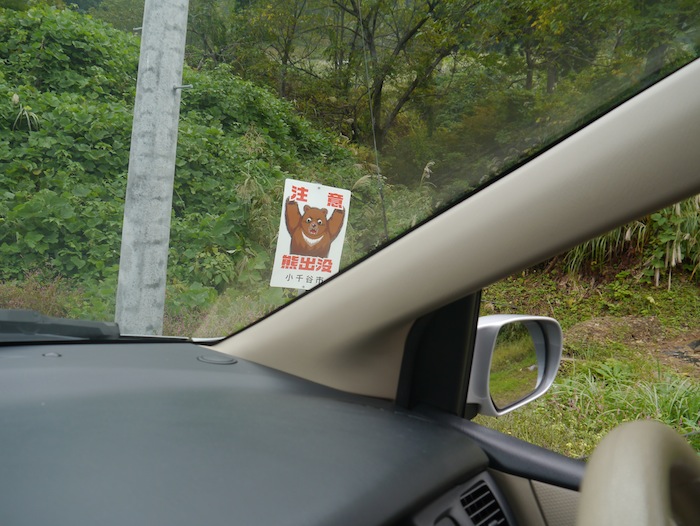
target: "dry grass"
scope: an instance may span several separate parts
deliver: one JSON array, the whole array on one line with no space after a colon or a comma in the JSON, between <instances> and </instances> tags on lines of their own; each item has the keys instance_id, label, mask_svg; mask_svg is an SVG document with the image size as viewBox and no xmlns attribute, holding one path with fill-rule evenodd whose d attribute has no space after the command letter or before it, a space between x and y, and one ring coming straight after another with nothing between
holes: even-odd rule
<instances>
[{"instance_id":1,"label":"dry grass","mask_svg":"<svg viewBox=\"0 0 700 526\"><path fill-rule=\"evenodd\" d=\"M50 316L61 317L68 316L70 302L74 300L74 295L69 292L61 279L57 278L47 279L38 272L34 272L27 275L23 282L12 282L0 283L0 308L7 309L25 309L34 310Z\"/></svg>"}]
</instances>

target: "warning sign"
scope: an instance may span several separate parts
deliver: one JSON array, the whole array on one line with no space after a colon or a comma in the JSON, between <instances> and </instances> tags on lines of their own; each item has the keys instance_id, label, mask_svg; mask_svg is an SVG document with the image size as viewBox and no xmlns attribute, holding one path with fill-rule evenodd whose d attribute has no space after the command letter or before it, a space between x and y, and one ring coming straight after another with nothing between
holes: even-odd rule
<instances>
[{"instance_id":1,"label":"warning sign","mask_svg":"<svg viewBox=\"0 0 700 526\"><path fill-rule=\"evenodd\" d=\"M351 192L347 190L295 180L286 179L278 239L270 285L276 287L309 289L321 283L334 274L338 272L346 228Z\"/></svg>"}]
</instances>

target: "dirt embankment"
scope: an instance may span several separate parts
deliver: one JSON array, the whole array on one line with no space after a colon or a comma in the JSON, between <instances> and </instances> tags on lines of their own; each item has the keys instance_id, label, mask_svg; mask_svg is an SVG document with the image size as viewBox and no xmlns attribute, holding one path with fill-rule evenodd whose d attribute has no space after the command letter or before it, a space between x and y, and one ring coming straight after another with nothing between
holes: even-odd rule
<instances>
[{"instance_id":1,"label":"dirt embankment","mask_svg":"<svg viewBox=\"0 0 700 526\"><path fill-rule=\"evenodd\" d=\"M598 317L579 323L565 331L564 337L566 349L567 342L574 342L578 344L603 344L617 342L651 354L663 363L671 367L679 373L687 374L700 379L700 328L689 329L680 335L672 336L667 335L656 317L643 317L628 316L624 317Z\"/></svg>"}]
</instances>

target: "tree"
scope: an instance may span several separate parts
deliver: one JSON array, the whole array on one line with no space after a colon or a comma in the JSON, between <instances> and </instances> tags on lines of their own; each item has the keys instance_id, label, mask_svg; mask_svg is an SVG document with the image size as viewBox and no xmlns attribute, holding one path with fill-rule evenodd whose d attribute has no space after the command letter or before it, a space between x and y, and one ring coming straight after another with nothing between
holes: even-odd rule
<instances>
[{"instance_id":1,"label":"tree","mask_svg":"<svg viewBox=\"0 0 700 526\"><path fill-rule=\"evenodd\" d=\"M313 74L311 68L303 65L318 54L321 36L309 0L289 0L284 2L270 3L264 3L255 10L253 26L257 36L265 45L265 51L272 63L277 64L277 91L282 98L290 95L288 86L290 70L295 69L302 71L308 74Z\"/></svg>"},{"instance_id":2,"label":"tree","mask_svg":"<svg viewBox=\"0 0 700 526\"><path fill-rule=\"evenodd\" d=\"M187 45L187 58L189 63L199 68L206 62L216 64L234 61L234 52L241 37L242 26L236 17L239 4L236 0L190 0L189 7ZM131 32L142 25L144 4L144 0L103 0L100 4L89 11L92 15L103 20L124 31Z\"/></svg>"},{"instance_id":3,"label":"tree","mask_svg":"<svg viewBox=\"0 0 700 526\"><path fill-rule=\"evenodd\" d=\"M418 90L427 85L444 58L457 50L470 23L469 13L473 7L472 3L459 0L429 0L397 4L381 1L363 2L359 0L332 0L332 5L339 13L335 19L344 25L335 34L346 35L346 48L350 56L347 61L349 75L355 73L355 79L365 79L356 83L356 88L362 87L355 99L355 122L359 122L361 110L368 107L371 123L367 130L355 129L361 133L370 132L375 144L381 150L391 129L400 113Z\"/></svg>"},{"instance_id":4,"label":"tree","mask_svg":"<svg viewBox=\"0 0 700 526\"><path fill-rule=\"evenodd\" d=\"M90 14L97 18L109 23L118 29L128 32L132 32L142 25L144 5L144 0L104 0L89 10Z\"/></svg>"},{"instance_id":5,"label":"tree","mask_svg":"<svg viewBox=\"0 0 700 526\"><path fill-rule=\"evenodd\" d=\"M320 107L337 116L334 126L342 130L342 122L352 122L354 139L367 143L374 142L381 149L398 116L419 90L427 86L443 60L457 49L470 25L470 12L474 4L465 0L425 0L397 3L380 0L295 0L290 2L278 0L273 2L257 2L246 10L246 18L255 30L255 43L248 43L262 48L276 71L275 86L280 94L288 98L314 100L313 110L318 111ZM292 79L298 80L299 87L293 86Z\"/></svg>"},{"instance_id":6,"label":"tree","mask_svg":"<svg viewBox=\"0 0 700 526\"><path fill-rule=\"evenodd\" d=\"M611 41L610 26L622 27L624 7L620 1L599 0L561 3L550 0L511 0L504 2L488 2L489 20L495 20L483 33L483 45L487 48L521 55L524 61L525 72L523 86L529 90L535 88L540 77L547 93L552 93L561 77L597 63L602 48Z\"/></svg>"},{"instance_id":7,"label":"tree","mask_svg":"<svg viewBox=\"0 0 700 526\"><path fill-rule=\"evenodd\" d=\"M191 64L200 68L206 60L215 65L221 63L233 61L236 45L241 36L237 30L241 28L236 22L236 16L238 7L235 0L194 0L190 3L188 25L188 42L189 48L188 59Z\"/></svg>"},{"instance_id":8,"label":"tree","mask_svg":"<svg viewBox=\"0 0 700 526\"><path fill-rule=\"evenodd\" d=\"M696 26L700 18L700 3L694 0L675 0L664 2L654 2L650 0L629 0L629 10L630 14L625 29L625 36L623 44L626 48L644 51L646 58L643 75L651 83L657 80L663 73L664 68L679 55L684 53L683 48L688 45L687 38L678 38L684 32L683 27ZM699 45L696 40L695 47Z\"/></svg>"}]
</instances>

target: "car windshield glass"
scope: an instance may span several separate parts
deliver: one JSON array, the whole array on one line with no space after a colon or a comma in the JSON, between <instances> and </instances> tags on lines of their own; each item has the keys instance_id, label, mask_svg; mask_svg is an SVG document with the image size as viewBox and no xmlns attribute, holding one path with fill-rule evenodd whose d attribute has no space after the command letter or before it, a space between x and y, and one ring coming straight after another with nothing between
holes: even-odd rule
<instances>
[{"instance_id":1,"label":"car windshield glass","mask_svg":"<svg viewBox=\"0 0 700 526\"><path fill-rule=\"evenodd\" d=\"M13 0L0 9L0 309L30 309L49 317L118 322L123 333L217 337L241 329L317 286L537 154L699 56L700 4L696 1L591 0L586 2L441 0L398 2L342 0L190 1L134 0L81 0L67 8L62 2Z\"/></svg>"}]
</instances>

